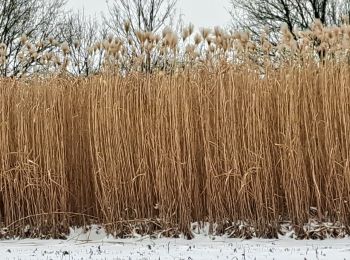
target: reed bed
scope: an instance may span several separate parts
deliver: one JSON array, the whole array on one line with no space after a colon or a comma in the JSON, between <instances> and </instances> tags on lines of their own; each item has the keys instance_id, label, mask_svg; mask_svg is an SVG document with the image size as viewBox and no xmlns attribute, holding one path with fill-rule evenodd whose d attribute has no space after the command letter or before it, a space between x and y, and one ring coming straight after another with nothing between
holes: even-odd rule
<instances>
[{"instance_id":1,"label":"reed bed","mask_svg":"<svg viewBox=\"0 0 350 260\"><path fill-rule=\"evenodd\" d=\"M264 76L251 70L248 65L223 65L211 70L205 67L185 69L179 73L151 73L134 72L126 76L105 74L86 78L52 77L48 79L0 79L0 216L2 237L16 236L63 237L69 227L96 223L103 224L109 232L120 238L135 233L175 236L182 232L190 239L192 235L191 222L209 222L213 232L230 234L235 237L276 237L285 223L289 223L300 239L308 236L304 225L312 220L322 223L330 222L337 226L329 231L331 236L350 233L350 140L350 66L346 63L325 62L317 64L283 66L277 69L266 68Z\"/></svg>"}]
</instances>

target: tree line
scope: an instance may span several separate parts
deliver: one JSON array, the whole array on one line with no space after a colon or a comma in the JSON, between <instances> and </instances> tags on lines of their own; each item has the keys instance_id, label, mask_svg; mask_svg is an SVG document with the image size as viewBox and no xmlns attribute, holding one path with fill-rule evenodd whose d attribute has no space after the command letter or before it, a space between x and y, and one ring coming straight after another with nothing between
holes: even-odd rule
<instances>
[{"instance_id":1,"label":"tree line","mask_svg":"<svg viewBox=\"0 0 350 260\"><path fill-rule=\"evenodd\" d=\"M94 44L108 38L111 34L116 36L123 42L132 42L135 49L129 51L131 55L137 55L142 47L137 33L142 32L158 33L167 26L174 27L181 31L182 24L177 15L177 0L114 0L109 5L108 12L98 17L87 16L84 12L67 10L66 0L0 0L0 75L15 77L25 74L41 71L41 55L64 44L70 53L71 70L73 74L87 76L97 72L101 69L103 57L103 51ZM349 19L350 11L350 0L227 0L231 7L230 12L232 19L231 26L239 30L249 30L253 36L259 36L266 26L272 33L271 40L272 44L279 36L279 30L283 22L294 35L296 28L303 30L308 29L311 25L313 20L318 19L325 25L337 25ZM151 56L147 66L151 66Z\"/></svg>"}]
</instances>

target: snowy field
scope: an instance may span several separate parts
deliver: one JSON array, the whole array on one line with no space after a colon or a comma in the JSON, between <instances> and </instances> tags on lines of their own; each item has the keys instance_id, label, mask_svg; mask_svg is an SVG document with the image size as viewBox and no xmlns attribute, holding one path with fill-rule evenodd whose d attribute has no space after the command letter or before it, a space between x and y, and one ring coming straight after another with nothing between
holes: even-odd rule
<instances>
[{"instance_id":1,"label":"snowy field","mask_svg":"<svg viewBox=\"0 0 350 260\"><path fill-rule=\"evenodd\" d=\"M0 259L22 260L33 259L40 259L44 260L57 259L61 260L88 259L96 259L105 260L114 259L118 260L125 259L137 259L141 260L152 259L158 260L163 259L191 260L218 259L241 260L248 259L281 259L285 260L294 259L306 260L313 259L324 259L339 260L350 259L350 238L335 240L330 239L321 241L300 241L288 238L282 238L278 240L258 240L260 239L247 240L231 239L223 237L214 237L203 234L196 235L195 239L191 240L179 239L151 239L148 237L142 237L130 239L118 239L108 238L103 230L93 229L87 233L84 233L80 230L74 230L67 240L47 240L49 241L28 239L22 240L4 240L0 241Z\"/></svg>"}]
</instances>

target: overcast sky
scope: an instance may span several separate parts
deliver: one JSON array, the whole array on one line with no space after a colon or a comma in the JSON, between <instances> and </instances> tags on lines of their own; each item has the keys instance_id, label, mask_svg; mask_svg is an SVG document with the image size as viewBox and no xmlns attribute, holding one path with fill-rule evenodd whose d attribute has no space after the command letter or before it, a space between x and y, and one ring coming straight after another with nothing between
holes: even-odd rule
<instances>
[{"instance_id":1,"label":"overcast sky","mask_svg":"<svg viewBox=\"0 0 350 260\"><path fill-rule=\"evenodd\" d=\"M230 21L230 16L228 13L227 9L229 9L229 0L178 0L178 4L177 7L179 12L183 14L183 19L186 23L191 22L197 27L212 27L218 25L223 26L227 25ZM93 15L95 14L99 15L101 11L102 12L107 12L107 7L106 0L68 0L68 7L74 9L80 9L84 8L85 13Z\"/></svg>"}]
</instances>

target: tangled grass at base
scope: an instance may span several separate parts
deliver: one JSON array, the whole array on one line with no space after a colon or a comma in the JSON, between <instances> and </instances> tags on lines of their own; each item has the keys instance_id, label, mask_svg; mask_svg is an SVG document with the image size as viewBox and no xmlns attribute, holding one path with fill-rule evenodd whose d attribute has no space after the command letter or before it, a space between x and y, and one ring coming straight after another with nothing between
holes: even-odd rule
<instances>
[{"instance_id":1,"label":"tangled grass at base","mask_svg":"<svg viewBox=\"0 0 350 260\"><path fill-rule=\"evenodd\" d=\"M350 26L344 25L344 29L332 29L320 27L320 34L340 48L326 47L322 41L313 40L314 47L301 52L293 51L292 44L281 43L288 49L283 57L277 46L275 54L263 52L254 61L247 47L254 44L241 35L238 42L245 43L240 62L229 60L233 49L215 49L221 58L197 57L186 62L186 66L171 70L147 72L135 70L124 73L107 72L90 77L78 78L63 74L48 77L0 78L0 209L1 233L2 237L23 236L61 237L72 226L99 223L115 236L124 237L134 232L151 234L157 232L170 236L183 232L191 238L190 223L199 221L218 224L217 232L229 232L234 236L277 237L283 223L289 221L299 237L305 237L304 223L311 221L335 223L331 236L350 234L350 81L349 50L346 46L350 39ZM294 38L285 30L282 41L291 43ZM203 38L218 37L202 31ZM245 223L243 230L237 223ZM266 61L277 58L276 62Z\"/></svg>"}]
</instances>

